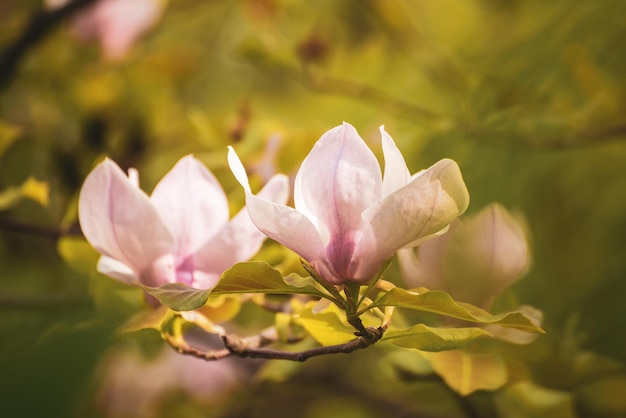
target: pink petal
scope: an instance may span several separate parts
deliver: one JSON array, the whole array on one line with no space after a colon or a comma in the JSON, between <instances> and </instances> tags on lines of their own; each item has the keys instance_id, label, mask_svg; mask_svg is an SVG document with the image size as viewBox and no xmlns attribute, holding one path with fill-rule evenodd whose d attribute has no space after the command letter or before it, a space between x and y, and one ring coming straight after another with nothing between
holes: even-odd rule
<instances>
[{"instance_id":1,"label":"pink petal","mask_svg":"<svg viewBox=\"0 0 626 418\"><path fill-rule=\"evenodd\" d=\"M358 253L358 257L369 258L368 257L385 259L404 246L419 239L436 233L446 227L456 218L465 211L469 202L469 195L458 166L453 160L444 159L436 163L422 174L414 179L407 185L381 200L364 212L363 217L365 222L369 224L376 241L372 244L368 241L363 240Z\"/></svg>"},{"instance_id":2,"label":"pink petal","mask_svg":"<svg viewBox=\"0 0 626 418\"><path fill-rule=\"evenodd\" d=\"M79 219L83 233L92 246L103 255L117 260L132 269L139 276L151 269L154 262L169 252L175 241L146 194L133 185L119 167L109 159L104 160L87 177L81 189L79 200Z\"/></svg>"},{"instance_id":3,"label":"pink petal","mask_svg":"<svg viewBox=\"0 0 626 418\"><path fill-rule=\"evenodd\" d=\"M177 258L183 259L193 254L210 240L228 221L229 215L228 203L224 191L215 177L201 162L190 155L181 159L163 178L157 185L151 196L151 200L176 240L176 250Z\"/></svg>"},{"instance_id":4,"label":"pink petal","mask_svg":"<svg viewBox=\"0 0 626 418\"><path fill-rule=\"evenodd\" d=\"M105 256L101 256L98 262L97 267L97 271L107 276L129 284L133 284L137 279L137 274L133 270L125 264L115 259Z\"/></svg>"},{"instance_id":5,"label":"pink petal","mask_svg":"<svg viewBox=\"0 0 626 418\"><path fill-rule=\"evenodd\" d=\"M196 253L194 260L196 270L205 273L214 273L206 278L217 280L223 272L236 263L249 260L259 251L263 242L267 237L257 227L252 221L245 206L230 222L223 226L221 230ZM268 200L280 204L286 203L289 193L288 177L282 175L275 175L258 194L258 198ZM205 280L201 284L197 279L193 287L206 288L215 285ZM195 272L194 276L201 277Z\"/></svg>"},{"instance_id":6,"label":"pink petal","mask_svg":"<svg viewBox=\"0 0 626 418\"><path fill-rule=\"evenodd\" d=\"M527 270L530 264L530 254L528 246L527 232L522 222L511 214L501 205L494 203L481 210L478 214L466 222L464 226L468 229L467 233L473 236L473 247L470 252L480 259L480 263L484 270L484 276L495 289L496 293L501 292L522 276Z\"/></svg>"},{"instance_id":7,"label":"pink petal","mask_svg":"<svg viewBox=\"0 0 626 418\"><path fill-rule=\"evenodd\" d=\"M329 243L332 237L341 237L352 231L361 230L361 213L369 206L382 197L382 181L380 167L374 155L351 125L345 123L326 132L318 141L303 162L295 179L294 193L295 207L309 218L320 232L325 242Z\"/></svg>"},{"instance_id":8,"label":"pink petal","mask_svg":"<svg viewBox=\"0 0 626 418\"><path fill-rule=\"evenodd\" d=\"M306 260L313 264L321 262L325 257L324 245L316 228L306 216L293 208L272 202L251 193L246 171L233 148L229 147L228 159L231 170L246 192L246 204L251 220L264 234L294 251Z\"/></svg>"},{"instance_id":9,"label":"pink petal","mask_svg":"<svg viewBox=\"0 0 626 418\"><path fill-rule=\"evenodd\" d=\"M409 183L411 176L406 164L404 158L391 137L384 129L384 126L380 126L380 130L382 139L382 147L385 161L383 181L383 195L386 196L399 189Z\"/></svg>"}]
</instances>

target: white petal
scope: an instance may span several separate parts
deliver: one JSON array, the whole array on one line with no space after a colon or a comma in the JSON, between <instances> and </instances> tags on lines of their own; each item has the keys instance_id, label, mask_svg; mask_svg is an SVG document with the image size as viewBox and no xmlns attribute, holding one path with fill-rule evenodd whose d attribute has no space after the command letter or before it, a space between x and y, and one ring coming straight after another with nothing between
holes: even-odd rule
<instances>
[{"instance_id":1,"label":"white petal","mask_svg":"<svg viewBox=\"0 0 626 418\"><path fill-rule=\"evenodd\" d=\"M103 255L116 259L134 270L138 275L150 268L153 263L173 249L174 239L146 194L133 185L129 179L115 163L107 159L95 168L87 177L81 189L79 200L79 218L82 231L91 245Z\"/></svg>"},{"instance_id":2,"label":"white petal","mask_svg":"<svg viewBox=\"0 0 626 418\"><path fill-rule=\"evenodd\" d=\"M125 264L115 259L105 256L101 256L97 265L97 271L105 275L129 284L133 284L139 279L137 275L133 270Z\"/></svg>"},{"instance_id":3,"label":"white petal","mask_svg":"<svg viewBox=\"0 0 626 418\"><path fill-rule=\"evenodd\" d=\"M386 196L409 183L411 176L406 164L404 158L391 137L384 129L381 125L380 129L382 141L382 147L385 161L383 181L383 195Z\"/></svg>"},{"instance_id":4,"label":"white petal","mask_svg":"<svg viewBox=\"0 0 626 418\"><path fill-rule=\"evenodd\" d=\"M364 242L363 248L359 249L361 258L369 251L374 251L376 257L388 258L397 250L412 242L440 231L466 210L469 202L469 195L457 164L453 160L444 159L435 164L426 171L407 185L388 196L366 210L363 215L365 222L371 226L372 233L376 240L375 249L367 248L370 243Z\"/></svg>"},{"instance_id":5,"label":"white petal","mask_svg":"<svg viewBox=\"0 0 626 418\"><path fill-rule=\"evenodd\" d=\"M245 206L238 214L215 235L212 239L199 249L194 258L195 270L207 273L214 273L218 277L227 269L237 262L247 261L257 253L266 237L252 221ZM286 203L289 192L288 178L283 175L275 175L259 193L258 197L280 204Z\"/></svg>"},{"instance_id":6,"label":"white petal","mask_svg":"<svg viewBox=\"0 0 626 418\"><path fill-rule=\"evenodd\" d=\"M326 132L318 141L303 162L296 176L294 188L295 208L309 217L320 232L326 245L333 236L341 236L349 232L361 229L361 215L364 210L382 197L382 179L380 167L374 155L351 125L345 123Z\"/></svg>"},{"instance_id":7,"label":"white petal","mask_svg":"<svg viewBox=\"0 0 626 418\"><path fill-rule=\"evenodd\" d=\"M151 196L152 201L176 239L176 253L181 259L193 254L208 241L228 222L229 210L226 196L221 186L213 174L200 162L192 156L188 155L180 160L163 178L157 185Z\"/></svg>"},{"instance_id":8,"label":"white petal","mask_svg":"<svg viewBox=\"0 0 626 418\"><path fill-rule=\"evenodd\" d=\"M246 172L239 158L233 148L229 146L228 162L233 173L246 192L246 206L252 221L264 234L294 251L306 260L313 264L324 258L324 247L318 232L308 218L300 212L290 207L272 202L251 193Z\"/></svg>"}]
</instances>

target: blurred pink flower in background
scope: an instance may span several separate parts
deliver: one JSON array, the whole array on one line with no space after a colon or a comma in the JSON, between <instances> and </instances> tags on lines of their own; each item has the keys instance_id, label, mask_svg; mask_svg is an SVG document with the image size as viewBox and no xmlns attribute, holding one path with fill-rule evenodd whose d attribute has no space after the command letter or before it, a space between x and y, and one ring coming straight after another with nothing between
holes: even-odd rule
<instances>
[{"instance_id":1,"label":"blurred pink flower in background","mask_svg":"<svg viewBox=\"0 0 626 418\"><path fill-rule=\"evenodd\" d=\"M450 294L455 300L472 304L486 310L490 309L496 297L525 274L530 265L531 258L526 225L522 219L514 216L498 203L492 203L476 214L454 222L446 233L421 244L417 249L404 249L398 252L399 263L405 282L411 287L425 287L431 290L441 290ZM535 339L537 335L497 326L487 326L488 331L497 334L498 338L518 343L529 342ZM521 306L520 310L539 324L542 318L541 312L531 306Z\"/></svg>"},{"instance_id":2,"label":"blurred pink flower in background","mask_svg":"<svg viewBox=\"0 0 626 418\"><path fill-rule=\"evenodd\" d=\"M102 255L98 263L98 272L131 284L138 282L151 287L176 282L203 289L214 287L223 272L237 262L246 261L256 254L266 237L253 225L245 207L229 222L229 208L226 195L214 175L200 162L190 155L181 159L159 182L150 197L139 189L136 171L130 171L130 178L112 160L106 159L95 167L85 180L79 196L79 219L82 230L89 243ZM259 194L270 200L283 203L288 199L288 182L286 176L278 175L272 178Z\"/></svg>"},{"instance_id":3,"label":"blurred pink flower in background","mask_svg":"<svg viewBox=\"0 0 626 418\"><path fill-rule=\"evenodd\" d=\"M78 13L73 21L73 30L81 39L98 41L101 45L103 56L106 60L113 61L123 58L142 35L146 33L157 24L162 14L166 1L162 0L98 0L93 5ZM47 5L51 8L56 8L66 4L68 0L48 0Z\"/></svg>"},{"instance_id":4,"label":"blurred pink flower in background","mask_svg":"<svg viewBox=\"0 0 626 418\"><path fill-rule=\"evenodd\" d=\"M97 405L101 413L108 417L137 417L146 418L163 416L161 409L164 401L168 395L182 392L199 404L208 404L216 402L247 382L251 375L251 370L230 359L223 359L219 361L207 361L179 354L166 346L155 356L147 357L135 346L121 348L114 348L106 354L98 372Z\"/></svg>"},{"instance_id":5,"label":"blurred pink flower in background","mask_svg":"<svg viewBox=\"0 0 626 418\"><path fill-rule=\"evenodd\" d=\"M364 283L373 279L380 270L384 262L400 248L412 246L442 231L467 208L469 196L458 166L454 161L447 159L441 160L428 169L411 176L403 157L393 140L381 126L380 130L385 161L384 178L376 158L352 125L345 123L324 133L302 163L295 179L294 192L295 208L275 203L251 193L246 172L234 149L230 148L229 163L235 176L246 192L246 203L253 222L271 238L291 249L308 262L322 279L336 286L350 281Z\"/></svg>"}]
</instances>

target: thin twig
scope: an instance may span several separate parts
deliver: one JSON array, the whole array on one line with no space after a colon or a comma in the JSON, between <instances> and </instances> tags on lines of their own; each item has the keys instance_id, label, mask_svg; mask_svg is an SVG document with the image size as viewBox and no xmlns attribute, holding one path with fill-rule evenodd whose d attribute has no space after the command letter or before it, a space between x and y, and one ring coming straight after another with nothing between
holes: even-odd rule
<instances>
[{"instance_id":1,"label":"thin twig","mask_svg":"<svg viewBox=\"0 0 626 418\"><path fill-rule=\"evenodd\" d=\"M213 361L234 355L243 358L286 360L302 362L316 356L343 353L349 353L366 348L374 344L382 338L384 332L383 328L368 328L366 336L359 336L355 339L343 344L319 347L297 352L291 352L262 348L279 341L274 328L271 328L255 336L243 338L228 334L221 336L225 347L224 349L206 351L190 345L181 337L164 333L163 337L168 344L180 354L187 355L209 361ZM287 341L287 343L301 342L302 338L294 338Z\"/></svg>"},{"instance_id":2,"label":"thin twig","mask_svg":"<svg viewBox=\"0 0 626 418\"><path fill-rule=\"evenodd\" d=\"M224 343L231 353L244 358L259 358L271 360L288 360L302 362L314 357L330 354L345 353L349 353L366 348L373 344L381 338L373 340L363 337L359 337L344 344L331 345L327 346L312 348L308 350L292 352L260 348L254 348L241 345L239 338L227 335L223 337ZM380 335L382 338L382 331Z\"/></svg>"},{"instance_id":3,"label":"thin twig","mask_svg":"<svg viewBox=\"0 0 626 418\"><path fill-rule=\"evenodd\" d=\"M391 108L399 114L409 117L413 120L417 118L426 121L443 121L443 117L427 109L400 99L380 89L369 85L348 80L318 75L314 75L305 70L301 75L300 79L303 85L316 92L330 94L335 94L343 96L357 98L371 103L375 103L377 106Z\"/></svg>"},{"instance_id":4,"label":"thin twig","mask_svg":"<svg viewBox=\"0 0 626 418\"><path fill-rule=\"evenodd\" d=\"M233 354L228 349L224 348L225 349L207 351L194 347L168 334L163 334L164 340L176 351L181 354L190 356L207 361L214 361L231 356Z\"/></svg>"},{"instance_id":5,"label":"thin twig","mask_svg":"<svg viewBox=\"0 0 626 418\"><path fill-rule=\"evenodd\" d=\"M257 348L246 344L246 341L230 335L225 335L222 338L227 349L233 354L245 358L255 358L279 360L288 360L292 361L303 362L312 357L323 355L342 353L351 353L357 350L363 349L372 345L382 338L383 332L382 328L368 328L368 336L360 336L355 339L343 344L328 346L317 347L312 349L296 352L291 352L269 349ZM375 338L369 337L375 334Z\"/></svg>"}]
</instances>

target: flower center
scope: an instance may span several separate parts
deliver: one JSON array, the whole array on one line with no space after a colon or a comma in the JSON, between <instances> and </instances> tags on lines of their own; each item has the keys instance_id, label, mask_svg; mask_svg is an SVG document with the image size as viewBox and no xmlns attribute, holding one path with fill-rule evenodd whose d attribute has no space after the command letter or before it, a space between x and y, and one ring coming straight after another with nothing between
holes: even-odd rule
<instances>
[{"instance_id":1,"label":"flower center","mask_svg":"<svg viewBox=\"0 0 626 418\"><path fill-rule=\"evenodd\" d=\"M193 286L194 280L194 264L193 259L190 255L181 262L176 269L176 282L182 283L189 286Z\"/></svg>"}]
</instances>

